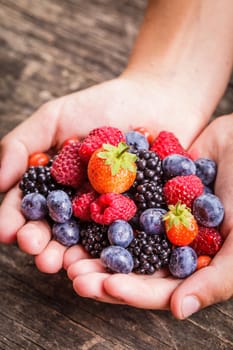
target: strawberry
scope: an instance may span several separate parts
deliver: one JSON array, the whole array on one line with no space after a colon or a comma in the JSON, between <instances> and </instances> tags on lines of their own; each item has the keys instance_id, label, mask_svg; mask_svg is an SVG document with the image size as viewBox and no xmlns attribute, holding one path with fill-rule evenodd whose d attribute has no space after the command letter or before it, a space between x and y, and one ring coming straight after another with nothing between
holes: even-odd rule
<instances>
[{"instance_id":1,"label":"strawberry","mask_svg":"<svg viewBox=\"0 0 233 350\"><path fill-rule=\"evenodd\" d=\"M222 246L223 240L221 235L216 228L210 228L202 226L199 225L198 230L198 234L190 246L195 250L197 255L205 255L214 256Z\"/></svg>"},{"instance_id":2,"label":"strawberry","mask_svg":"<svg viewBox=\"0 0 233 350\"><path fill-rule=\"evenodd\" d=\"M197 262L197 270L198 270L209 265L211 261L212 260L210 256L206 255L200 255L199 257L198 255Z\"/></svg>"},{"instance_id":3,"label":"strawberry","mask_svg":"<svg viewBox=\"0 0 233 350\"><path fill-rule=\"evenodd\" d=\"M67 145L67 144L79 142L79 138L78 140L77 136L72 136L74 137L70 137L64 140L61 147L63 147Z\"/></svg>"},{"instance_id":4,"label":"strawberry","mask_svg":"<svg viewBox=\"0 0 233 350\"><path fill-rule=\"evenodd\" d=\"M28 166L45 166L49 162L50 158L48 154L41 152L37 152L39 153L34 153L31 155L30 156L28 162Z\"/></svg>"},{"instance_id":5,"label":"strawberry","mask_svg":"<svg viewBox=\"0 0 233 350\"><path fill-rule=\"evenodd\" d=\"M88 177L91 184L96 191L100 193L107 193L109 192L122 193L128 190L132 185L136 177L136 155L128 152L129 147L126 143L120 142L118 146L113 146L109 144L104 144L103 147L95 151L90 160L88 164Z\"/></svg>"},{"instance_id":6,"label":"strawberry","mask_svg":"<svg viewBox=\"0 0 233 350\"><path fill-rule=\"evenodd\" d=\"M79 154L80 143L78 142L68 144L62 148L54 160L51 167L51 175L58 183L76 188L78 188L82 184L86 177L86 166L81 160Z\"/></svg>"},{"instance_id":7,"label":"strawberry","mask_svg":"<svg viewBox=\"0 0 233 350\"><path fill-rule=\"evenodd\" d=\"M133 200L121 194L115 193L107 193L101 195L95 200L90 204L90 208L91 216L92 220L100 224L106 225L110 225L114 221L119 219L127 221L131 219L135 215L137 208Z\"/></svg>"},{"instance_id":8,"label":"strawberry","mask_svg":"<svg viewBox=\"0 0 233 350\"><path fill-rule=\"evenodd\" d=\"M87 163L94 152L96 150L101 147L104 143L106 143L117 146L119 142L123 142L125 141L125 137L123 133L118 129L114 127L106 126L105 126L93 129L83 141L79 150L79 154L82 160Z\"/></svg>"},{"instance_id":9,"label":"strawberry","mask_svg":"<svg viewBox=\"0 0 233 350\"><path fill-rule=\"evenodd\" d=\"M150 150L151 150L157 153L160 158L163 159L167 156L173 154L178 154L191 158L191 156L185 150L182 146L179 141L176 137L172 132L165 131L161 131L155 139L151 146Z\"/></svg>"},{"instance_id":10,"label":"strawberry","mask_svg":"<svg viewBox=\"0 0 233 350\"><path fill-rule=\"evenodd\" d=\"M198 225L196 221L189 208L179 202L175 205L169 205L169 211L164 215L163 219L165 222L165 228L167 237L171 243L177 246L182 246L190 244L195 238L198 232Z\"/></svg>"},{"instance_id":11,"label":"strawberry","mask_svg":"<svg viewBox=\"0 0 233 350\"><path fill-rule=\"evenodd\" d=\"M187 205L187 207L191 208L193 203L194 199L203 193L204 186L203 185L200 179L195 175L188 175L184 176L177 176L167 181L164 186L163 190L165 199L167 203L167 205L173 204L174 205L179 201L182 203Z\"/></svg>"}]
</instances>

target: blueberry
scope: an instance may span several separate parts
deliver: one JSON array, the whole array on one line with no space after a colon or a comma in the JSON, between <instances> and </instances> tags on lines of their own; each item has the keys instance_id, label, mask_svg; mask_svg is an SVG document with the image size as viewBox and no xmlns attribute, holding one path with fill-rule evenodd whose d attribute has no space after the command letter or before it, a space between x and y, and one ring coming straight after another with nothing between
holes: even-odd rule
<instances>
[{"instance_id":1,"label":"blueberry","mask_svg":"<svg viewBox=\"0 0 233 350\"><path fill-rule=\"evenodd\" d=\"M184 278L190 275L196 270L197 264L197 255L195 251L189 246L184 246L173 249L171 255L170 254L169 269L170 271L173 276L179 278Z\"/></svg>"},{"instance_id":2,"label":"blueberry","mask_svg":"<svg viewBox=\"0 0 233 350\"><path fill-rule=\"evenodd\" d=\"M196 175L201 179L203 184L206 185L208 185L214 182L216 176L217 170L217 166L215 162L214 161L207 158L200 158L195 161L196 169Z\"/></svg>"},{"instance_id":3,"label":"blueberry","mask_svg":"<svg viewBox=\"0 0 233 350\"><path fill-rule=\"evenodd\" d=\"M121 220L116 220L109 226L108 231L108 236L109 242L113 245L117 245L125 248L130 244L134 237L133 230L131 226L127 221Z\"/></svg>"},{"instance_id":4,"label":"blueberry","mask_svg":"<svg viewBox=\"0 0 233 350\"><path fill-rule=\"evenodd\" d=\"M178 154L173 154L164 158L162 162L163 171L166 178L171 178L177 176L182 176L191 175L196 173L196 166L194 162L189 158L186 157Z\"/></svg>"},{"instance_id":5,"label":"blueberry","mask_svg":"<svg viewBox=\"0 0 233 350\"><path fill-rule=\"evenodd\" d=\"M42 195L38 193L31 193L24 196L21 203L21 209L24 216L29 220L38 220L43 219L46 215L48 211L47 207L46 198Z\"/></svg>"},{"instance_id":6,"label":"blueberry","mask_svg":"<svg viewBox=\"0 0 233 350\"><path fill-rule=\"evenodd\" d=\"M223 205L220 200L216 195L209 193L205 193L195 199L193 203L193 214L199 224L200 224L207 227L215 227L219 225L222 221L224 216L224 209Z\"/></svg>"},{"instance_id":7,"label":"blueberry","mask_svg":"<svg viewBox=\"0 0 233 350\"><path fill-rule=\"evenodd\" d=\"M166 213L166 210L159 208L149 208L142 212L142 213L139 220L142 228L147 234L156 235L164 232L165 230L164 224L163 217Z\"/></svg>"},{"instance_id":8,"label":"blueberry","mask_svg":"<svg viewBox=\"0 0 233 350\"><path fill-rule=\"evenodd\" d=\"M133 151L142 150L148 150L149 148L149 144L145 136L142 134L136 131L130 131L125 134L126 140L127 145L131 147L129 148Z\"/></svg>"},{"instance_id":9,"label":"blueberry","mask_svg":"<svg viewBox=\"0 0 233 350\"><path fill-rule=\"evenodd\" d=\"M72 204L69 197L66 192L65 192L61 190L56 190L50 192L47 198L47 203L50 217L56 222L63 223L71 218L72 212Z\"/></svg>"},{"instance_id":10,"label":"blueberry","mask_svg":"<svg viewBox=\"0 0 233 350\"><path fill-rule=\"evenodd\" d=\"M102 250L100 257L101 261L105 267L106 267L112 271L115 272L128 274L129 273L133 270L134 265L133 258L129 251L122 247L113 245L107 247Z\"/></svg>"},{"instance_id":11,"label":"blueberry","mask_svg":"<svg viewBox=\"0 0 233 350\"><path fill-rule=\"evenodd\" d=\"M52 226L52 231L54 238L55 239L62 244L69 247L70 246L75 244L78 243L80 235L80 231L79 226L76 220L72 219L69 220L63 223L54 223L53 228Z\"/></svg>"}]
</instances>

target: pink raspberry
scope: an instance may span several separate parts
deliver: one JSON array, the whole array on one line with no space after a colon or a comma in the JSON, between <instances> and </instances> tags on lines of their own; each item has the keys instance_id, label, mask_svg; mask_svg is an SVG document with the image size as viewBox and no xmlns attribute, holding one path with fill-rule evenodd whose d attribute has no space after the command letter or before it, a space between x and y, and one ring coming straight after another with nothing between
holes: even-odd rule
<instances>
[{"instance_id":1,"label":"pink raspberry","mask_svg":"<svg viewBox=\"0 0 233 350\"><path fill-rule=\"evenodd\" d=\"M86 166L82 161L79 155L79 150L81 143L79 142L74 142L67 145L63 147L55 158L52 164L51 169L51 175L58 183L76 188L78 188L84 181L87 175L87 171Z\"/></svg>"},{"instance_id":2,"label":"pink raspberry","mask_svg":"<svg viewBox=\"0 0 233 350\"><path fill-rule=\"evenodd\" d=\"M150 150L151 150L158 154L158 156L162 159L163 159L167 156L173 154L178 154L191 158L191 157L185 150L182 146L179 141L176 137L172 132L165 131L161 131L155 139L151 146Z\"/></svg>"},{"instance_id":3,"label":"pink raspberry","mask_svg":"<svg viewBox=\"0 0 233 350\"><path fill-rule=\"evenodd\" d=\"M82 160L86 163L88 162L92 154L105 143L107 143L116 146L121 142L125 141L125 138L123 133L118 129L114 127L107 126L103 126L103 127L96 128L91 131L83 141L81 145L79 150L79 154Z\"/></svg>"},{"instance_id":4,"label":"pink raspberry","mask_svg":"<svg viewBox=\"0 0 233 350\"><path fill-rule=\"evenodd\" d=\"M73 215L81 220L86 221L90 221L91 219L90 205L98 196L98 195L93 189L93 191L85 193L75 195L75 196L72 201L73 213Z\"/></svg>"},{"instance_id":5,"label":"pink raspberry","mask_svg":"<svg viewBox=\"0 0 233 350\"><path fill-rule=\"evenodd\" d=\"M113 193L107 193L99 196L96 200L92 202L90 206L91 216L92 220L100 224L107 225L111 224L114 221L119 219L127 221L131 219L135 215L137 208L133 200L121 194Z\"/></svg>"}]
</instances>

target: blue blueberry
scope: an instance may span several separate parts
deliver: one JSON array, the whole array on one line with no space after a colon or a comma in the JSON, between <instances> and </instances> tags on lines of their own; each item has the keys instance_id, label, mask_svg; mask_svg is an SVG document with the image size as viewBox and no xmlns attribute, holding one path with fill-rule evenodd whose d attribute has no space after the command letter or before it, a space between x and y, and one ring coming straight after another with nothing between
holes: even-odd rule
<instances>
[{"instance_id":1,"label":"blue blueberry","mask_svg":"<svg viewBox=\"0 0 233 350\"><path fill-rule=\"evenodd\" d=\"M101 261L105 267L106 267L112 271L115 272L127 274L131 272L132 272L134 265L133 258L129 251L122 247L113 245L107 247L102 250L100 257Z\"/></svg>"},{"instance_id":2,"label":"blue blueberry","mask_svg":"<svg viewBox=\"0 0 233 350\"><path fill-rule=\"evenodd\" d=\"M173 250L170 256L169 266L168 266L171 273L174 277L179 278L184 278L190 275L196 270L197 264L197 255L195 251L189 246L181 246L183 247L178 247Z\"/></svg>"},{"instance_id":3,"label":"blue blueberry","mask_svg":"<svg viewBox=\"0 0 233 350\"><path fill-rule=\"evenodd\" d=\"M126 140L127 145L131 147L129 148L133 151L142 150L147 150L149 149L149 145L148 141L144 135L136 131L130 131L125 134Z\"/></svg>"},{"instance_id":4,"label":"blue blueberry","mask_svg":"<svg viewBox=\"0 0 233 350\"><path fill-rule=\"evenodd\" d=\"M38 193L31 193L24 196L21 203L21 208L22 212L26 219L31 220L39 220L43 219L46 215L48 211L46 199L44 196Z\"/></svg>"},{"instance_id":5,"label":"blue blueberry","mask_svg":"<svg viewBox=\"0 0 233 350\"><path fill-rule=\"evenodd\" d=\"M134 237L133 230L131 226L127 221L121 220L116 220L109 226L108 231L108 236L109 242L113 245L117 245L125 248L130 244Z\"/></svg>"},{"instance_id":6,"label":"blue blueberry","mask_svg":"<svg viewBox=\"0 0 233 350\"><path fill-rule=\"evenodd\" d=\"M54 223L52 229L53 236L55 240L68 247L78 243L80 235L80 231L79 226L76 220L72 219L69 220L63 223Z\"/></svg>"},{"instance_id":7,"label":"blue blueberry","mask_svg":"<svg viewBox=\"0 0 233 350\"><path fill-rule=\"evenodd\" d=\"M216 195L209 193L205 193L195 199L193 203L193 214L199 224L200 224L207 227L215 227L219 225L222 221L224 216L224 209L223 205L220 200Z\"/></svg>"},{"instance_id":8,"label":"blue blueberry","mask_svg":"<svg viewBox=\"0 0 233 350\"><path fill-rule=\"evenodd\" d=\"M151 208L147 209L141 213L139 221L142 229L148 234L155 235L165 232L165 228L164 224L163 217L166 213L166 210L159 208Z\"/></svg>"},{"instance_id":9,"label":"blue blueberry","mask_svg":"<svg viewBox=\"0 0 233 350\"><path fill-rule=\"evenodd\" d=\"M216 177L217 170L217 166L215 162L214 161L207 158L200 158L195 161L196 169L196 175L201 179L203 184L206 185L213 183Z\"/></svg>"},{"instance_id":10,"label":"blue blueberry","mask_svg":"<svg viewBox=\"0 0 233 350\"><path fill-rule=\"evenodd\" d=\"M56 222L63 223L71 218L72 214L72 204L70 199L66 192L65 192L61 190L55 190L50 192L47 198L47 203L50 217Z\"/></svg>"},{"instance_id":11,"label":"blue blueberry","mask_svg":"<svg viewBox=\"0 0 233 350\"><path fill-rule=\"evenodd\" d=\"M182 176L191 175L196 173L196 167L195 163L191 159L181 155L177 154L173 154L164 158L162 162L163 171L166 178L171 178L177 176Z\"/></svg>"}]
</instances>

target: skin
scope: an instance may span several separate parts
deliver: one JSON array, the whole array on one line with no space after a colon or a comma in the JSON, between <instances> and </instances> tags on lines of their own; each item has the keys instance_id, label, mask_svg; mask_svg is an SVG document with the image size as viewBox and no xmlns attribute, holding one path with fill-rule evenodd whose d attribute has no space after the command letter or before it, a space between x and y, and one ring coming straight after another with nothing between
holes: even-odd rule
<instances>
[{"instance_id":1,"label":"skin","mask_svg":"<svg viewBox=\"0 0 233 350\"><path fill-rule=\"evenodd\" d=\"M0 242L8 244L17 240L20 248L25 252L35 256L35 264L40 271L54 273L64 267L73 281L75 291L80 295L112 303L124 303L141 308L170 309L176 318L182 319L188 316L181 307L185 296L195 295L199 302L198 309L232 296L233 284L231 270L230 254L233 250L231 208L231 172L230 163L232 155L231 144L232 116L221 118L221 127L224 132L219 133L218 121L214 122L201 133L224 92L233 66L233 2L229 0L218 1L214 0L192 0L188 2L184 0L150 1L127 67L119 77L82 91L59 98L44 105L29 118L3 138L0 145L1 166L0 171L0 192L5 192L5 197L0 209ZM38 151L42 152L54 147L59 149L64 140L76 133L78 137L84 137L91 129L104 125L111 125L126 131L136 126L150 127L156 134L161 130L173 131L184 147L188 149L197 137L191 151L204 155L208 155L217 161L220 175L217 179L216 190L224 204L226 211L222 232L226 239L223 247L207 268L200 270L184 281L178 280L169 276L166 271L161 271L150 277L130 275L110 275L105 272L99 260L90 260L81 247L75 246L68 249L51 239L51 233L46 222L26 222L20 211L20 192L16 184L26 169L29 155ZM77 121L85 119L85 124Z\"/></svg>"}]
</instances>

